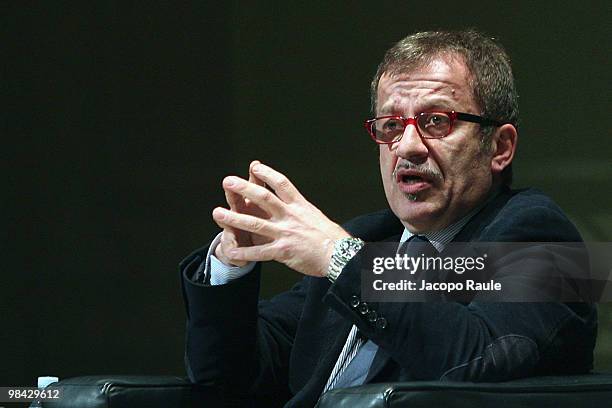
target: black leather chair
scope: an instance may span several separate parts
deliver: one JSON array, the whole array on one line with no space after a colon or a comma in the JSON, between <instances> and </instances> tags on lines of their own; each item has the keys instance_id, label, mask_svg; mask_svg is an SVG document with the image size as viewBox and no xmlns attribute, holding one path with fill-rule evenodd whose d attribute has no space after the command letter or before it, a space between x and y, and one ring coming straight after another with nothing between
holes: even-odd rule
<instances>
[{"instance_id":1,"label":"black leather chair","mask_svg":"<svg viewBox=\"0 0 612 408\"><path fill-rule=\"evenodd\" d=\"M214 388L194 385L184 378L168 376L130 376L87 376L68 378L52 385L49 387L61 387L62 392L60 400L43 402L42 407L61 408L163 408L222 407L226 405L222 399L220 393Z\"/></svg>"},{"instance_id":2,"label":"black leather chair","mask_svg":"<svg viewBox=\"0 0 612 408\"><path fill-rule=\"evenodd\" d=\"M343 389L332 390L324 395L316 408L342 408L355 407L380 408L401 407L412 408L451 407L455 408L492 407L515 408L536 407L540 408L589 407L612 407L612 375L590 374L591 375L556 377L535 377L499 383L433 382L430 381L416 382L370 384L362 386Z\"/></svg>"},{"instance_id":3,"label":"black leather chair","mask_svg":"<svg viewBox=\"0 0 612 408\"><path fill-rule=\"evenodd\" d=\"M409 408L432 407L473 407L520 408L608 407L612 406L612 374L590 374L580 376L536 377L497 383L438 382L433 381L371 384L357 387L333 390L325 394L318 403L317 408L352 408L359 407L376 408L405 407ZM237 407L250 405L242 401L234 401L223 398L215 388L190 384L187 380L179 377L149 376L88 376L65 379L55 385L63 388L63 398L59 401L45 403L43 407L70 408L145 408Z\"/></svg>"}]
</instances>

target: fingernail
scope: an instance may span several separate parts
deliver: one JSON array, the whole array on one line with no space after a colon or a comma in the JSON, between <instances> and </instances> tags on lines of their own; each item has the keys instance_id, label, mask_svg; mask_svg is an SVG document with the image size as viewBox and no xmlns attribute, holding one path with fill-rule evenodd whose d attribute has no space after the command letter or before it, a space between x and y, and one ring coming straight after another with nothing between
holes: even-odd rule
<instances>
[{"instance_id":1,"label":"fingernail","mask_svg":"<svg viewBox=\"0 0 612 408\"><path fill-rule=\"evenodd\" d=\"M226 186L230 187L236 184L236 181L234 177L227 177L224 182Z\"/></svg>"},{"instance_id":2,"label":"fingernail","mask_svg":"<svg viewBox=\"0 0 612 408\"><path fill-rule=\"evenodd\" d=\"M259 172L261 169L261 167L259 163L257 164L256 164L252 167L252 171L255 172Z\"/></svg>"}]
</instances>

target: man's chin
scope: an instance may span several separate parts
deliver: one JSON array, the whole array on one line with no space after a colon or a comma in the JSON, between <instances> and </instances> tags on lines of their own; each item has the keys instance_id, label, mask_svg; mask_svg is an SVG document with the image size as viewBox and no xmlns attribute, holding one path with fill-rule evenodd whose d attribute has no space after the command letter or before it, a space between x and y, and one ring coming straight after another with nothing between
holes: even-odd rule
<instances>
[{"instance_id":1,"label":"man's chin","mask_svg":"<svg viewBox=\"0 0 612 408\"><path fill-rule=\"evenodd\" d=\"M436 212L433 204L423 201L418 201L418 196L416 201L406 197L406 202L402 202L400 206L392 209L394 213L407 228L412 232L427 232L432 231L439 217L436 217Z\"/></svg>"}]
</instances>

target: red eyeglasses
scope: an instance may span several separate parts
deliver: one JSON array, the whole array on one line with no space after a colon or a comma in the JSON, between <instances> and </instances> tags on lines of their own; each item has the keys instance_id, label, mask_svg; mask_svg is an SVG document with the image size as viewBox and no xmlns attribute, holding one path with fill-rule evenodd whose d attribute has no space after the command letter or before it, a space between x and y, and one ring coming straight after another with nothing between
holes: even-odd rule
<instances>
[{"instance_id":1,"label":"red eyeglasses","mask_svg":"<svg viewBox=\"0 0 612 408\"><path fill-rule=\"evenodd\" d=\"M484 126L500 126L504 123L498 121L467 113L450 111L448 112L422 112L413 117L393 116L384 116L364 121L364 126L374 141L379 144L390 144L399 141L403 135L406 127L411 124L415 126L417 132L422 138L429 139L436 139L448 136L452 131L455 120L471 122L480 124Z\"/></svg>"}]
</instances>

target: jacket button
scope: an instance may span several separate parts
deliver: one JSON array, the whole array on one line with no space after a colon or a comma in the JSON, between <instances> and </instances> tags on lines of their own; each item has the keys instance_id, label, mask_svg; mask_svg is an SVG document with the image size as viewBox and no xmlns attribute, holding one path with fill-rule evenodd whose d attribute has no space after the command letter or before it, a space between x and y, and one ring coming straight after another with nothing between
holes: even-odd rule
<instances>
[{"instance_id":1,"label":"jacket button","mask_svg":"<svg viewBox=\"0 0 612 408\"><path fill-rule=\"evenodd\" d=\"M363 315L365 315L370 311L367 303L366 302L362 302L359 306L359 312Z\"/></svg>"},{"instance_id":2,"label":"jacket button","mask_svg":"<svg viewBox=\"0 0 612 408\"><path fill-rule=\"evenodd\" d=\"M356 296L352 296L350 300L350 306L355 309L356 308L360 305L360 299Z\"/></svg>"},{"instance_id":3,"label":"jacket button","mask_svg":"<svg viewBox=\"0 0 612 408\"><path fill-rule=\"evenodd\" d=\"M387 320L383 317L379 317L378 319L377 317L375 324L377 329L385 329L387 326Z\"/></svg>"},{"instance_id":4,"label":"jacket button","mask_svg":"<svg viewBox=\"0 0 612 408\"><path fill-rule=\"evenodd\" d=\"M376 311L372 310L370 310L367 315L367 320L371 323L375 323L377 319L377 315Z\"/></svg>"}]
</instances>

